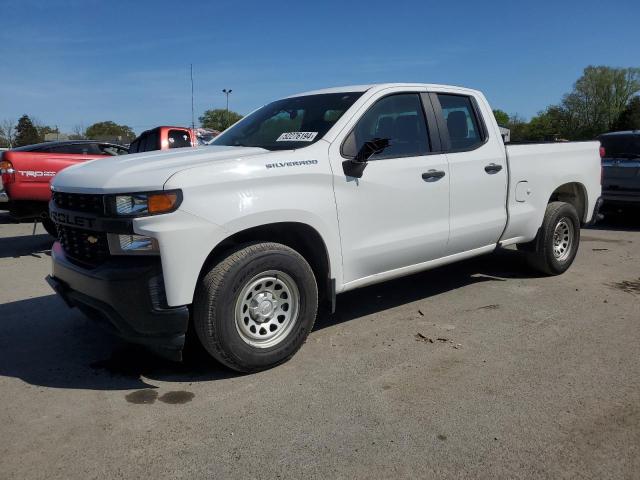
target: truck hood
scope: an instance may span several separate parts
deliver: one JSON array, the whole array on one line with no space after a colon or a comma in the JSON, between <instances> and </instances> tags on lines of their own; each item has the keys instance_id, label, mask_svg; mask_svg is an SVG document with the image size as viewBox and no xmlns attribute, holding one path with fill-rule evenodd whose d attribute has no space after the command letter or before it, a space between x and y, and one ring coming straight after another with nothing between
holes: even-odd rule
<instances>
[{"instance_id":1,"label":"truck hood","mask_svg":"<svg viewBox=\"0 0 640 480\"><path fill-rule=\"evenodd\" d=\"M117 156L87 162L67 168L57 174L52 182L52 186L55 190L73 193L107 193L160 190L169 177L182 170L220 161L239 160L246 157L269 153L266 149L249 147L211 146L201 146L201 147L149 152Z\"/></svg>"}]
</instances>

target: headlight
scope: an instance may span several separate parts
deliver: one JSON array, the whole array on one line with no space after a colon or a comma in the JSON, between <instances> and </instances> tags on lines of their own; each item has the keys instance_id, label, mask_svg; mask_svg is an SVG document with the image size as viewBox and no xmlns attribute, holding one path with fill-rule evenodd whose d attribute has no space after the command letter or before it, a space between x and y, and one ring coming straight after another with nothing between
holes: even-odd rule
<instances>
[{"instance_id":1,"label":"headlight","mask_svg":"<svg viewBox=\"0 0 640 480\"><path fill-rule=\"evenodd\" d=\"M147 203L148 199L147 195L143 194L139 195L119 195L115 197L115 201L116 213L119 215L135 215L148 213L148 207Z\"/></svg>"},{"instance_id":2,"label":"headlight","mask_svg":"<svg viewBox=\"0 0 640 480\"><path fill-rule=\"evenodd\" d=\"M111 206L112 213L118 216L145 216L172 212L178 208L182 199L182 195L180 190L165 191L144 193L119 194L112 197Z\"/></svg>"}]
</instances>

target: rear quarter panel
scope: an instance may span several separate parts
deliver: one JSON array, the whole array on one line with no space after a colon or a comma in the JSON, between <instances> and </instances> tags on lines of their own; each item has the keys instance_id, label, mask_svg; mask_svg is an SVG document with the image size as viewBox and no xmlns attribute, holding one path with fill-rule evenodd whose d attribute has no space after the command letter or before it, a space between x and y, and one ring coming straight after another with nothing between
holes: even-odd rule
<instances>
[{"instance_id":1,"label":"rear quarter panel","mask_svg":"<svg viewBox=\"0 0 640 480\"><path fill-rule=\"evenodd\" d=\"M510 145L506 145L510 177L508 197L509 221L502 239L508 243L517 243L529 241L533 239L542 223L546 207L553 192L559 187L568 183L579 183L586 198L586 206L581 221L588 222L591 218L596 203L601 194L600 178L601 174L601 166L599 154L599 141L586 142ZM518 200L516 196L516 190L520 190ZM528 182L519 186L519 182Z\"/></svg>"}]
</instances>

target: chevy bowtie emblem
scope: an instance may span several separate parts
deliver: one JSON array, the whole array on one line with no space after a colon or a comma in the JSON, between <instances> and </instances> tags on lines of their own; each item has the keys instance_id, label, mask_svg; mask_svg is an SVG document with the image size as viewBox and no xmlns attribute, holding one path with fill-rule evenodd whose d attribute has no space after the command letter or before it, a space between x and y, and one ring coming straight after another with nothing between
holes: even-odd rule
<instances>
[{"instance_id":1,"label":"chevy bowtie emblem","mask_svg":"<svg viewBox=\"0 0 640 480\"><path fill-rule=\"evenodd\" d=\"M87 239L88 242L92 244L94 244L98 242L98 238L94 236L88 236Z\"/></svg>"}]
</instances>

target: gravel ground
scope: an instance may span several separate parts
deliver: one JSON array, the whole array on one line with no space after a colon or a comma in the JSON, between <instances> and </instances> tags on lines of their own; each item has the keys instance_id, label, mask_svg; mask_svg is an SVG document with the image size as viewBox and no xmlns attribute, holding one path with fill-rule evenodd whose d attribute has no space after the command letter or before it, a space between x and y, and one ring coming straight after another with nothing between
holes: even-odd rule
<instances>
[{"instance_id":1,"label":"gravel ground","mask_svg":"<svg viewBox=\"0 0 640 480\"><path fill-rule=\"evenodd\" d=\"M640 478L640 224L623 220L584 231L580 252L573 267L563 276L548 278L532 276L513 249L338 296L337 313L321 315L306 345L289 363L264 373L240 376L213 363L173 364L113 338L58 299L43 280L50 269L50 239L39 226L34 236L31 225L13 225L0 215L0 479L185 478L595 478Z\"/></svg>"}]
</instances>

